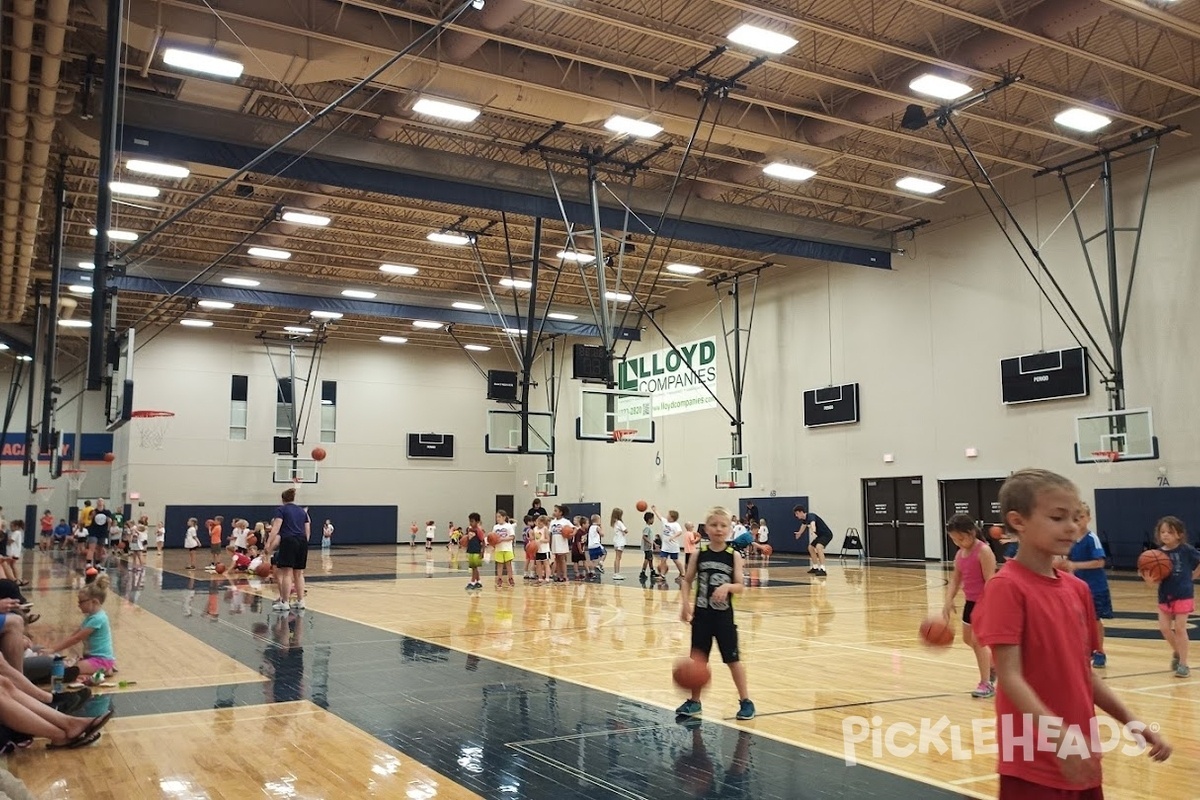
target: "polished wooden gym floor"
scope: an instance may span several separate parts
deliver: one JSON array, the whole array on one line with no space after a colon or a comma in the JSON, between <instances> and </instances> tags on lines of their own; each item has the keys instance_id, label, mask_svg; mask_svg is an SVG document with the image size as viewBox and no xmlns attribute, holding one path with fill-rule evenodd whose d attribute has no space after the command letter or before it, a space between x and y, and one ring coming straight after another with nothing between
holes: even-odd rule
<instances>
[{"instance_id":1,"label":"polished wooden gym floor","mask_svg":"<svg viewBox=\"0 0 1200 800\"><path fill-rule=\"evenodd\" d=\"M113 621L122 685L99 691L86 713L113 706L118 714L96 746L76 751L46 751L40 742L3 760L41 798L162 798L549 797L930 798L995 796L994 756L977 752L995 739L975 739L972 726L991 726L993 703L968 694L979 679L965 645L934 650L917 643L919 620L940 605L946 578L944 567L831 561L828 578L807 575L807 562L785 557L749 570L750 589L736 601L741 644L758 718L736 722L737 697L726 669L715 662L701 723L677 725L672 710L684 699L670 679L671 662L688 651L688 629L678 621L678 591L639 584L635 561L625 563L623 583L606 576L600 584L528 585L499 589L486 573L483 592L465 592L466 573L442 546L431 553L405 546L338 548L310 553L307 612L271 612L272 587L257 581L186 571L183 553L150 554L141 572L116 561L108 567L116 588L105 607ZM1104 757L1106 797L1200 797L1200 683L1169 672L1170 651L1158 635L1153 592L1141 582L1116 575L1111 586L1117 618L1109 622L1107 680L1146 723L1157 724L1176 748L1172 760L1162 765L1118 750ZM27 552L23 564L39 620L30 630L42 642L79 624L73 589L80 579L69 556ZM910 754L872 746L895 723L920 727L942 732ZM901 734L896 745L919 741Z\"/></svg>"}]
</instances>

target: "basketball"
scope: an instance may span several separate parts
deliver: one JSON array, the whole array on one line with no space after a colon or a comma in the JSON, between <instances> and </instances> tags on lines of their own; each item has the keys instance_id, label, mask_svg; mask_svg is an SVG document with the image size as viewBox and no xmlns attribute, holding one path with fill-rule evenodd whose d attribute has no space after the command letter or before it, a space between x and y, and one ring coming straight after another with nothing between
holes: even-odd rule
<instances>
[{"instance_id":1,"label":"basketball","mask_svg":"<svg viewBox=\"0 0 1200 800\"><path fill-rule=\"evenodd\" d=\"M636 508L638 512L643 512L647 511L648 507L648 503L644 500L638 500L636 504Z\"/></svg>"},{"instance_id":2,"label":"basketball","mask_svg":"<svg viewBox=\"0 0 1200 800\"><path fill-rule=\"evenodd\" d=\"M562 537L566 538L570 538L574 533L574 528L569 525L564 525L559 532Z\"/></svg>"},{"instance_id":3,"label":"basketball","mask_svg":"<svg viewBox=\"0 0 1200 800\"><path fill-rule=\"evenodd\" d=\"M673 681L680 687L690 692L703 688L711 681L711 671L706 661L692 657L678 659L675 663L673 670Z\"/></svg>"},{"instance_id":4,"label":"basketball","mask_svg":"<svg viewBox=\"0 0 1200 800\"><path fill-rule=\"evenodd\" d=\"M1162 581L1172 573L1173 567L1171 560L1167 554L1157 549L1145 550L1138 558L1137 567L1138 572L1153 581L1158 582Z\"/></svg>"},{"instance_id":5,"label":"basketball","mask_svg":"<svg viewBox=\"0 0 1200 800\"><path fill-rule=\"evenodd\" d=\"M935 647L949 647L953 642L955 637L954 632L946 620L939 616L929 616L920 625L920 636L927 645Z\"/></svg>"},{"instance_id":6,"label":"basketball","mask_svg":"<svg viewBox=\"0 0 1200 800\"><path fill-rule=\"evenodd\" d=\"M227 568L226 564L222 563L218 563L215 568L215 572L218 574L223 574L226 572Z\"/></svg>"},{"instance_id":7,"label":"basketball","mask_svg":"<svg viewBox=\"0 0 1200 800\"><path fill-rule=\"evenodd\" d=\"M247 537L247 546L256 546L258 543L258 538L256 534L251 533Z\"/></svg>"},{"instance_id":8,"label":"basketball","mask_svg":"<svg viewBox=\"0 0 1200 800\"><path fill-rule=\"evenodd\" d=\"M534 540L530 540L525 546L525 552L528 559L534 559L538 550L538 543Z\"/></svg>"},{"instance_id":9,"label":"basketball","mask_svg":"<svg viewBox=\"0 0 1200 800\"><path fill-rule=\"evenodd\" d=\"M204 522L207 528L211 528L216 524L214 519L208 519Z\"/></svg>"},{"instance_id":10,"label":"basketball","mask_svg":"<svg viewBox=\"0 0 1200 800\"><path fill-rule=\"evenodd\" d=\"M415 523L410 526L410 533L414 535L418 532L418 527Z\"/></svg>"},{"instance_id":11,"label":"basketball","mask_svg":"<svg viewBox=\"0 0 1200 800\"><path fill-rule=\"evenodd\" d=\"M115 461L115 454L112 452L108 452L103 455L103 460L108 463L111 463Z\"/></svg>"},{"instance_id":12,"label":"basketball","mask_svg":"<svg viewBox=\"0 0 1200 800\"><path fill-rule=\"evenodd\" d=\"M500 539L499 535L494 532L488 534L486 540L487 544L494 547L499 543Z\"/></svg>"},{"instance_id":13,"label":"basketball","mask_svg":"<svg viewBox=\"0 0 1200 800\"><path fill-rule=\"evenodd\" d=\"M256 575L261 578L265 578L271 575L271 566L265 562L258 565L255 571Z\"/></svg>"},{"instance_id":14,"label":"basketball","mask_svg":"<svg viewBox=\"0 0 1200 800\"><path fill-rule=\"evenodd\" d=\"M988 528L989 537L994 540L1000 540L1003 536L1004 532L1002 527L998 525L994 525Z\"/></svg>"},{"instance_id":15,"label":"basketball","mask_svg":"<svg viewBox=\"0 0 1200 800\"><path fill-rule=\"evenodd\" d=\"M773 553L773 549L771 545L766 544L761 546L761 552L764 557L770 557Z\"/></svg>"},{"instance_id":16,"label":"basketball","mask_svg":"<svg viewBox=\"0 0 1200 800\"><path fill-rule=\"evenodd\" d=\"M327 454L326 449L319 447L315 447L311 453L311 457L316 461L322 461L326 458Z\"/></svg>"}]
</instances>

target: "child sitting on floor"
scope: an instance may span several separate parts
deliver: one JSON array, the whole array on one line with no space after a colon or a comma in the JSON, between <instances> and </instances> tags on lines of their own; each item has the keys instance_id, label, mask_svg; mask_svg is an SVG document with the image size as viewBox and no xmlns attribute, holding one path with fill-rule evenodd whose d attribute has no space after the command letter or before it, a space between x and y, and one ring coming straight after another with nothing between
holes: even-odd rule
<instances>
[{"instance_id":1,"label":"child sitting on floor","mask_svg":"<svg viewBox=\"0 0 1200 800\"><path fill-rule=\"evenodd\" d=\"M78 607L84 617L81 627L77 631L46 649L51 653L60 653L82 642L83 657L74 662L84 676L99 672L109 675L117 671L110 622L102 606L107 596L110 577L102 573L84 585L78 592Z\"/></svg>"}]
</instances>

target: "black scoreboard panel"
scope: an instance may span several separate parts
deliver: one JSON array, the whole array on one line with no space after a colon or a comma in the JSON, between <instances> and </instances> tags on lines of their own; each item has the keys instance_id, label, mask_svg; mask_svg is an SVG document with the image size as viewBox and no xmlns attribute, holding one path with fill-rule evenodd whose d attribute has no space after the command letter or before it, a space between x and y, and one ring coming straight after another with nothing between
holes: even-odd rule
<instances>
[{"instance_id":1,"label":"black scoreboard panel","mask_svg":"<svg viewBox=\"0 0 1200 800\"><path fill-rule=\"evenodd\" d=\"M804 391L804 427L816 427L843 424L859 423L859 383L841 385Z\"/></svg>"},{"instance_id":2,"label":"black scoreboard panel","mask_svg":"<svg viewBox=\"0 0 1200 800\"><path fill-rule=\"evenodd\" d=\"M509 371L489 370L487 374L488 390L486 399L505 402L516 402L518 398L518 373Z\"/></svg>"},{"instance_id":3,"label":"black scoreboard panel","mask_svg":"<svg viewBox=\"0 0 1200 800\"><path fill-rule=\"evenodd\" d=\"M454 436L450 434L426 433L408 433L407 459L452 459L454 455Z\"/></svg>"},{"instance_id":4,"label":"black scoreboard panel","mask_svg":"<svg viewBox=\"0 0 1200 800\"><path fill-rule=\"evenodd\" d=\"M611 382L612 374L611 359L607 350L602 346L580 344L576 343L573 348L573 378L588 382Z\"/></svg>"},{"instance_id":5,"label":"black scoreboard panel","mask_svg":"<svg viewBox=\"0 0 1200 800\"><path fill-rule=\"evenodd\" d=\"M1002 401L1006 404L1012 404L1086 396L1090 393L1089 373L1086 349L1081 347L1035 353L1001 360Z\"/></svg>"}]
</instances>

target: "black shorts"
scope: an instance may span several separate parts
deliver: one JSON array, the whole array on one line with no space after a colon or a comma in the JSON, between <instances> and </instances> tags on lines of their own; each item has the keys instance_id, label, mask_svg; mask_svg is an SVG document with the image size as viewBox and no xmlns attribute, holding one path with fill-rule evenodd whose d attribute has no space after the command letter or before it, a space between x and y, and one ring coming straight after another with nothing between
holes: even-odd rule
<instances>
[{"instance_id":1,"label":"black shorts","mask_svg":"<svg viewBox=\"0 0 1200 800\"><path fill-rule=\"evenodd\" d=\"M964 604L962 615L962 621L964 625L970 625L971 623L972 613L976 603L973 601L967 600Z\"/></svg>"},{"instance_id":2,"label":"black shorts","mask_svg":"<svg viewBox=\"0 0 1200 800\"><path fill-rule=\"evenodd\" d=\"M811 546L815 546L819 545L825 547L829 545L833 538L832 533L827 533L825 534L819 534L814 537L810 543Z\"/></svg>"},{"instance_id":3,"label":"black shorts","mask_svg":"<svg viewBox=\"0 0 1200 800\"><path fill-rule=\"evenodd\" d=\"M727 664L737 663L740 659L737 628L731 612L713 612L700 609L696 609L691 627L691 651L699 651L708 656L711 651L712 641L716 640L723 662Z\"/></svg>"},{"instance_id":4,"label":"black shorts","mask_svg":"<svg viewBox=\"0 0 1200 800\"><path fill-rule=\"evenodd\" d=\"M548 552L537 552L535 558L536 561L545 561L549 560L551 554Z\"/></svg>"},{"instance_id":5,"label":"black shorts","mask_svg":"<svg viewBox=\"0 0 1200 800\"><path fill-rule=\"evenodd\" d=\"M308 550L307 541L298 537L287 536L281 538L275 561L276 567L287 568L302 570L306 568Z\"/></svg>"}]
</instances>

